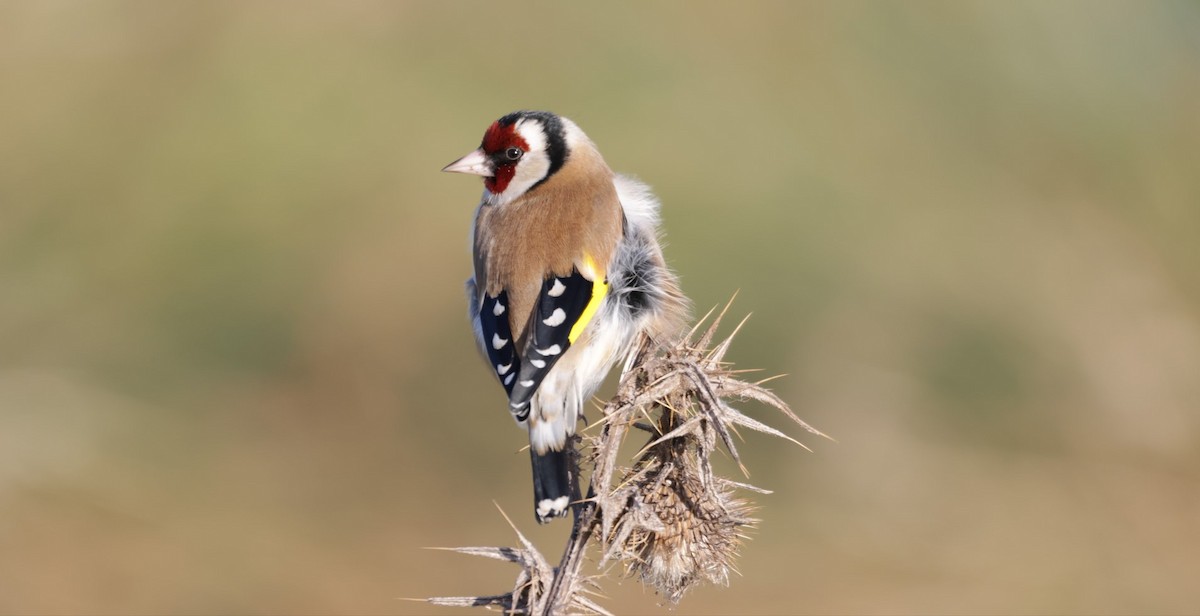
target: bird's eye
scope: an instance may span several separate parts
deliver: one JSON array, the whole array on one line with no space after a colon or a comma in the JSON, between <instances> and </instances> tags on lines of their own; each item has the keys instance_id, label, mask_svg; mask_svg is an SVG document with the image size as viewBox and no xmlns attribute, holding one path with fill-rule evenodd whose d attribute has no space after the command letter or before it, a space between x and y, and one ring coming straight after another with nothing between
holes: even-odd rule
<instances>
[{"instance_id":1,"label":"bird's eye","mask_svg":"<svg viewBox=\"0 0 1200 616\"><path fill-rule=\"evenodd\" d=\"M515 147L510 147L505 151L505 155L507 159L511 161L515 161L521 158L521 157L525 152L519 148Z\"/></svg>"}]
</instances>

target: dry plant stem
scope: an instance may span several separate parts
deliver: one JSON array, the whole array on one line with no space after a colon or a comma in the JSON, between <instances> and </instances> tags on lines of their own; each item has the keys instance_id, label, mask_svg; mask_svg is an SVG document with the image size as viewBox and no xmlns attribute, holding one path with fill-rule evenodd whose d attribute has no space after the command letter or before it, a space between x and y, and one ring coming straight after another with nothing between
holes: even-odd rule
<instances>
[{"instance_id":1,"label":"dry plant stem","mask_svg":"<svg viewBox=\"0 0 1200 616\"><path fill-rule=\"evenodd\" d=\"M545 615L565 614L575 592L574 586L578 585L586 548L596 524L595 502L586 502L575 505L572 532L559 565L556 569L545 603Z\"/></svg>"},{"instance_id":2,"label":"dry plant stem","mask_svg":"<svg viewBox=\"0 0 1200 616\"><path fill-rule=\"evenodd\" d=\"M612 456L597 460L589 482L588 499L580 501L577 497L573 510L574 514L572 532L559 565L556 570L545 605L547 616L565 613L571 601L573 587L578 585L586 548L599 521L597 502L595 498L598 479L603 490L607 490L611 483L611 477L615 464L616 447L611 447ZM614 406L619 406L622 400L630 400L637 386L637 378L622 379L617 395L605 406L604 413L606 417L610 416ZM626 426L623 422L607 422L603 424L600 442L622 442ZM631 365L640 366L651 347L650 339L642 337ZM579 473L575 472L575 494L579 496ZM578 470L578 450L575 455Z\"/></svg>"}]
</instances>

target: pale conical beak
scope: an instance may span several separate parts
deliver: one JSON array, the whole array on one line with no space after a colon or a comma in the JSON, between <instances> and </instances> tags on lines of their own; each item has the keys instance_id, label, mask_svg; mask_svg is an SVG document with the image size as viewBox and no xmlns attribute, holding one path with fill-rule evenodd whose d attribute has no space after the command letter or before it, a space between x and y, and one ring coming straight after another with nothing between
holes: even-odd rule
<instances>
[{"instance_id":1,"label":"pale conical beak","mask_svg":"<svg viewBox=\"0 0 1200 616\"><path fill-rule=\"evenodd\" d=\"M442 171L447 172L461 173L477 175L485 177L494 177L494 169L491 161L488 157L481 149L477 149L443 168Z\"/></svg>"}]
</instances>

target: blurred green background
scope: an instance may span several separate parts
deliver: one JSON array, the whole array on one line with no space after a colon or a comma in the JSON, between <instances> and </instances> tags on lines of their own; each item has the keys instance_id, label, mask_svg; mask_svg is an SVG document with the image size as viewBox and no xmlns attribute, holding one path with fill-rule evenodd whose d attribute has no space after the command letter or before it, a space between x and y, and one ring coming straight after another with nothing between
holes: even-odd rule
<instances>
[{"instance_id":1,"label":"blurred green background","mask_svg":"<svg viewBox=\"0 0 1200 616\"><path fill-rule=\"evenodd\" d=\"M754 483L772 489L730 589L704 589L686 597L678 613L1196 613L1200 607L1200 7L1194 3L679 3L99 2L0 3L0 613L424 613L435 609L396 598L503 591L515 569L420 547L514 543L494 501L555 558L567 526L534 527L523 443L469 337L461 288L469 267L467 232L480 183L437 170L474 147L490 121L517 108L550 108L578 121L614 166L648 181L663 199L668 258L701 311L739 294L733 313L754 313L730 356L740 365L788 375L772 387L837 444L805 437L815 453L755 434L742 449ZM627 581L607 584L605 605L618 612L663 613L653 593Z\"/></svg>"}]
</instances>

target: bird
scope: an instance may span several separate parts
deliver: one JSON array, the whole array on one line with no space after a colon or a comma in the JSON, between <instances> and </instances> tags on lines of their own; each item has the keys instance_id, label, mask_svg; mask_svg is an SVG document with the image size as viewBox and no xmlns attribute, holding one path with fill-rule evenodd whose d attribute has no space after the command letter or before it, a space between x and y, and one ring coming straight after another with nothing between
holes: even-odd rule
<instances>
[{"instance_id":1,"label":"bird","mask_svg":"<svg viewBox=\"0 0 1200 616\"><path fill-rule=\"evenodd\" d=\"M488 127L478 148L443 168L447 172L482 176L484 187L470 230L473 271L466 284L468 314L476 343L494 376L507 395L508 410L518 426L527 430L531 454L535 519L541 525L568 514L576 470L571 459L574 435L585 406L619 360L627 371L637 339L643 334L658 345L679 339L690 308L676 275L666 265L659 236L660 204L647 185L634 178L612 172L592 140L572 120L548 111L521 110L502 116Z\"/></svg>"}]
</instances>

